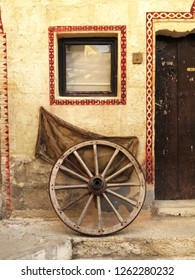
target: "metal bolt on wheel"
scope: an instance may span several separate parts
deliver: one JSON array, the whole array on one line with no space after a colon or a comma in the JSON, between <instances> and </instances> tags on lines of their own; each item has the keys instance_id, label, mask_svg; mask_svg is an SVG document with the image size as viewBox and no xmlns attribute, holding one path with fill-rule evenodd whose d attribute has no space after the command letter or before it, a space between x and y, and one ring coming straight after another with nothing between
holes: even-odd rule
<instances>
[{"instance_id":1,"label":"metal bolt on wheel","mask_svg":"<svg viewBox=\"0 0 195 280\"><path fill-rule=\"evenodd\" d=\"M66 151L57 161L53 167L51 174L49 186L51 201L55 211L60 218L67 226L76 231L87 235L96 236L107 235L118 231L126 227L133 221L140 211L144 201L145 195L145 182L143 173L137 161L131 153L123 147L110 141L102 140L91 140L76 145Z\"/></svg>"}]
</instances>

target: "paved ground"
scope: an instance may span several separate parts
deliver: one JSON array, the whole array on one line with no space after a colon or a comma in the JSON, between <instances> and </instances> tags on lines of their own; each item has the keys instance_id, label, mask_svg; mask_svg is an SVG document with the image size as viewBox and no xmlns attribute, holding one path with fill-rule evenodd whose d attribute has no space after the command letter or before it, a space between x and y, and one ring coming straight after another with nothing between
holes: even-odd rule
<instances>
[{"instance_id":1,"label":"paved ground","mask_svg":"<svg viewBox=\"0 0 195 280\"><path fill-rule=\"evenodd\" d=\"M151 216L149 211L142 210L133 223L119 233L104 237L95 238L83 236L76 233L67 228L59 219L54 216L42 218L31 218L15 217L18 215L14 215L8 220L4 220L0 221L0 259L195 259L195 217L167 217Z\"/></svg>"}]
</instances>

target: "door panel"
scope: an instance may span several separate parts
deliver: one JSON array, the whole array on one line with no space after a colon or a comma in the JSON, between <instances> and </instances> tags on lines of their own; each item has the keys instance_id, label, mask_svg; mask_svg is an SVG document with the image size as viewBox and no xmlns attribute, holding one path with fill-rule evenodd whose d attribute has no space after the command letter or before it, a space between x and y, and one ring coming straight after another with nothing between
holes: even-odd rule
<instances>
[{"instance_id":1,"label":"door panel","mask_svg":"<svg viewBox=\"0 0 195 280\"><path fill-rule=\"evenodd\" d=\"M177 76L177 46L175 42L172 38L165 38L160 36L158 39L156 49L156 83L155 98L156 109L155 124L155 158L156 162L155 166L156 170L155 178L156 192L156 198L161 199L172 199L176 192L177 178L177 167L176 163L177 159L177 153L175 148L177 141L177 127L175 124L177 120L177 103L176 99L177 89L177 82L176 84Z\"/></svg>"},{"instance_id":2,"label":"door panel","mask_svg":"<svg viewBox=\"0 0 195 280\"><path fill-rule=\"evenodd\" d=\"M156 71L155 94L155 183L155 195L156 199L186 199L195 198L194 188L195 184L194 172L195 168L194 150L195 144L194 134L195 126L195 98L194 94L195 90L195 78L193 68L195 68L195 35L182 38L174 38L163 36L157 36L156 47Z\"/></svg>"},{"instance_id":3,"label":"door panel","mask_svg":"<svg viewBox=\"0 0 195 280\"><path fill-rule=\"evenodd\" d=\"M195 150L194 152L195 144L195 35L188 35L187 37L181 38L178 42L178 59L179 63L178 72L178 148L178 190L181 198L184 199L195 198Z\"/></svg>"}]
</instances>

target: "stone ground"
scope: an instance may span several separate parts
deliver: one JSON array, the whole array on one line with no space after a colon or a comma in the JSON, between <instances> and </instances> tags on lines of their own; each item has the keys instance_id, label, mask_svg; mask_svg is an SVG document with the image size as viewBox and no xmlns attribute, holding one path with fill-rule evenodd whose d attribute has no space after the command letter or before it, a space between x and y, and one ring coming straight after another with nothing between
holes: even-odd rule
<instances>
[{"instance_id":1,"label":"stone ground","mask_svg":"<svg viewBox=\"0 0 195 280\"><path fill-rule=\"evenodd\" d=\"M35 215L27 215L25 212L25 219L21 213L13 213L10 219L0 221L0 260L15 259L72 259L195 259L195 217L168 216L164 217L160 216L152 216L148 210L142 210L136 219L125 229L112 235L105 237L88 237L80 235L69 229L53 214L40 218Z\"/></svg>"}]
</instances>

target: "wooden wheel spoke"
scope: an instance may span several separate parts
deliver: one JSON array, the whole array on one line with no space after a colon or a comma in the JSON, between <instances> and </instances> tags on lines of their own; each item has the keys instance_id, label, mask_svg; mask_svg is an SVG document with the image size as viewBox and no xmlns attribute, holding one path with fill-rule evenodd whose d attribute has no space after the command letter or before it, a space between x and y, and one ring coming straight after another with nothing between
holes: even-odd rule
<instances>
[{"instance_id":1,"label":"wooden wheel spoke","mask_svg":"<svg viewBox=\"0 0 195 280\"><path fill-rule=\"evenodd\" d=\"M88 178L81 175L68 168L64 166L63 167L61 164L59 168L64 171L82 180L87 182L90 180Z\"/></svg>"},{"instance_id":2,"label":"wooden wheel spoke","mask_svg":"<svg viewBox=\"0 0 195 280\"><path fill-rule=\"evenodd\" d=\"M85 193L73 201L71 202L60 210L64 211L68 208L72 206L78 202L82 199L89 194L89 192L85 192Z\"/></svg>"},{"instance_id":3,"label":"wooden wheel spoke","mask_svg":"<svg viewBox=\"0 0 195 280\"><path fill-rule=\"evenodd\" d=\"M136 187L140 186L140 183L128 182L130 183L126 182L124 183L109 183L108 182L107 187L111 188L109 187L123 187L127 186L127 187L131 186L132 187Z\"/></svg>"},{"instance_id":4,"label":"wooden wheel spoke","mask_svg":"<svg viewBox=\"0 0 195 280\"><path fill-rule=\"evenodd\" d=\"M119 194L108 189L107 188L106 192L112 194L112 195L117 197L129 203L134 206L138 205L137 204L137 202L133 200L123 196Z\"/></svg>"},{"instance_id":5,"label":"wooden wheel spoke","mask_svg":"<svg viewBox=\"0 0 195 280\"><path fill-rule=\"evenodd\" d=\"M95 171L95 175L99 175L99 168L98 159L97 146L95 143L93 146L94 160Z\"/></svg>"},{"instance_id":6,"label":"wooden wheel spoke","mask_svg":"<svg viewBox=\"0 0 195 280\"><path fill-rule=\"evenodd\" d=\"M103 178L105 176L112 163L114 160L114 159L119 152L119 149L115 149L115 150L107 165L101 175Z\"/></svg>"},{"instance_id":7,"label":"wooden wheel spoke","mask_svg":"<svg viewBox=\"0 0 195 280\"><path fill-rule=\"evenodd\" d=\"M91 194L82 212L76 224L77 226L81 226L80 225L82 222L86 214L90 204L94 196L95 195Z\"/></svg>"},{"instance_id":8,"label":"wooden wheel spoke","mask_svg":"<svg viewBox=\"0 0 195 280\"><path fill-rule=\"evenodd\" d=\"M83 168L84 168L87 173L89 177L92 177L93 175L85 163L81 157L78 153L79 152L75 151L73 152L76 157L80 163Z\"/></svg>"},{"instance_id":9,"label":"wooden wheel spoke","mask_svg":"<svg viewBox=\"0 0 195 280\"><path fill-rule=\"evenodd\" d=\"M128 164L119 170L108 177L104 179L107 181L107 182L112 179L116 177L122 173L134 164L130 163Z\"/></svg>"},{"instance_id":10,"label":"wooden wheel spoke","mask_svg":"<svg viewBox=\"0 0 195 280\"><path fill-rule=\"evenodd\" d=\"M88 188L88 185L86 184L80 184L76 185L55 185L54 189L57 190L61 190L66 189L64 190L69 189L83 189Z\"/></svg>"},{"instance_id":11,"label":"wooden wheel spoke","mask_svg":"<svg viewBox=\"0 0 195 280\"><path fill-rule=\"evenodd\" d=\"M102 219L102 215L101 206L100 196L97 196L97 202L98 216L98 229L101 230L103 229Z\"/></svg>"},{"instance_id":12,"label":"wooden wheel spoke","mask_svg":"<svg viewBox=\"0 0 195 280\"><path fill-rule=\"evenodd\" d=\"M103 193L103 195L106 200L111 207L114 212L120 223L123 223L124 221L120 214L119 213L109 199L105 193Z\"/></svg>"}]
</instances>

